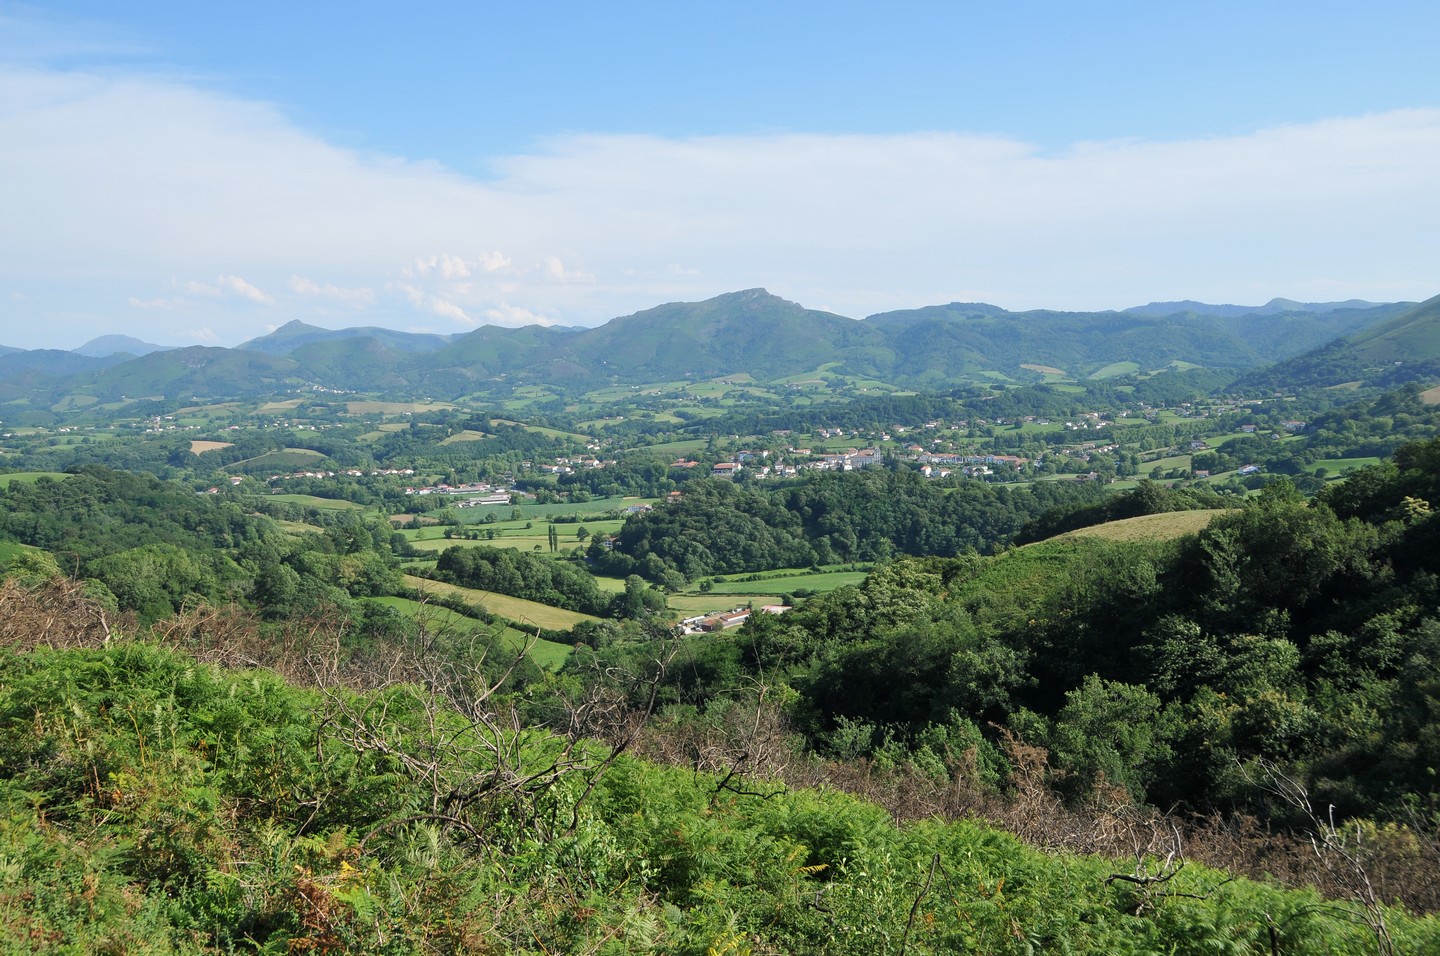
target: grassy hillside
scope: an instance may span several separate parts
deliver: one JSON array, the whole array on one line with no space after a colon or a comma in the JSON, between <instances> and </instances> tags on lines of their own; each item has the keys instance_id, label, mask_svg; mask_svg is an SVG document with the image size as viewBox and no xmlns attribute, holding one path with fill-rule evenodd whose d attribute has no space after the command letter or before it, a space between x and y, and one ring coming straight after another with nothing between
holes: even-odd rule
<instances>
[{"instance_id":1,"label":"grassy hillside","mask_svg":"<svg viewBox=\"0 0 1440 956\"><path fill-rule=\"evenodd\" d=\"M7 650L0 658L0 787L7 800L0 844L6 879L0 887L0 947L10 952L641 953L935 954L962 953L1375 953L1378 919L1399 953L1440 950L1440 922L1284 890L1166 859L1163 845L1142 843L1129 860L1044 853L978 823L935 821L900 827L880 808L844 795L649 764L542 732L494 735L473 705L469 717L440 703L447 689L397 685L361 696L333 685L322 692L287 685L269 673L222 671L156 647L122 644L101 650Z\"/></svg>"},{"instance_id":2,"label":"grassy hillside","mask_svg":"<svg viewBox=\"0 0 1440 956\"><path fill-rule=\"evenodd\" d=\"M520 598L489 592L484 592L406 574L405 580L408 585L421 591L459 598L463 601L483 608L521 626L536 626L548 630L567 630L584 621L596 621L595 617Z\"/></svg>"},{"instance_id":3,"label":"grassy hillside","mask_svg":"<svg viewBox=\"0 0 1440 956\"><path fill-rule=\"evenodd\" d=\"M1171 540L1200 530L1208 526L1212 519L1223 512L1202 510L1173 512L1138 516L1079 529L1060 535L1060 539L1076 537L1096 537L1119 541L1156 541Z\"/></svg>"},{"instance_id":4,"label":"grassy hillside","mask_svg":"<svg viewBox=\"0 0 1440 956\"><path fill-rule=\"evenodd\" d=\"M1440 295L1419 304L1388 321L1330 343L1271 368L1242 378L1237 385L1244 387L1291 388L1300 387L1332 387L1350 383L1387 387L1410 381L1431 381L1440 376Z\"/></svg>"}]
</instances>

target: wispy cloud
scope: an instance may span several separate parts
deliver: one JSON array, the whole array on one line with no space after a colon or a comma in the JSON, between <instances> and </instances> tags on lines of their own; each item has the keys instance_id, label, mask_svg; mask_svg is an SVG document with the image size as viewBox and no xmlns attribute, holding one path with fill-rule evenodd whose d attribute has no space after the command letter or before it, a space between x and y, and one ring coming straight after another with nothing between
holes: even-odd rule
<instances>
[{"instance_id":1,"label":"wispy cloud","mask_svg":"<svg viewBox=\"0 0 1440 956\"><path fill-rule=\"evenodd\" d=\"M221 275L217 281L221 288L239 297L264 305L274 305L274 298L240 277L231 275Z\"/></svg>"},{"instance_id":2,"label":"wispy cloud","mask_svg":"<svg viewBox=\"0 0 1440 956\"><path fill-rule=\"evenodd\" d=\"M376 296L373 290L367 287L343 288L328 283L322 284L297 275L291 277L287 284L290 290L300 296L315 297L357 307L364 307L374 304Z\"/></svg>"},{"instance_id":3,"label":"wispy cloud","mask_svg":"<svg viewBox=\"0 0 1440 956\"><path fill-rule=\"evenodd\" d=\"M1393 111L1178 142L1106 141L1048 153L1017 139L946 132L878 136L772 135L689 138L594 134L554 139L532 154L500 158L484 181L435 166L337 148L298 128L273 108L165 79L11 66L0 70L0 281L24 277L29 299L2 305L6 316L90 314L102 327L130 307L149 310L179 337L201 319L225 341L239 341L257 332L256 304L308 319L336 306L384 308L396 324L438 316L451 323L542 321L587 325L658 303L763 285L791 299L851 314L982 297L1009 307L1106 308L1161 298L1417 298L1433 294L1440 242L1431 226L1440 213L1440 110Z\"/></svg>"}]
</instances>

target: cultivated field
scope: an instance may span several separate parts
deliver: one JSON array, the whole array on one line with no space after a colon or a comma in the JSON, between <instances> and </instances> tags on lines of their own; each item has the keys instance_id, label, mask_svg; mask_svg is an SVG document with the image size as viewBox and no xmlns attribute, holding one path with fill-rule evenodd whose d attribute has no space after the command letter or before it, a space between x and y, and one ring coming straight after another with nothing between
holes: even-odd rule
<instances>
[{"instance_id":1,"label":"cultivated field","mask_svg":"<svg viewBox=\"0 0 1440 956\"><path fill-rule=\"evenodd\" d=\"M465 633L481 633L493 631L494 625L463 616L451 610L400 597L382 597L368 599L393 608L409 616L423 619L431 630L446 628ZM512 627L502 627L500 636L507 646L513 650L529 645L529 654L538 666L551 670L557 670L568 657L572 649L567 645L541 640Z\"/></svg>"},{"instance_id":2,"label":"cultivated field","mask_svg":"<svg viewBox=\"0 0 1440 956\"><path fill-rule=\"evenodd\" d=\"M406 584L425 592L457 597L471 604L482 607L497 615L522 626L528 625L550 630L564 630L584 621L596 621L595 617L515 597L476 590L443 583L412 575L405 575Z\"/></svg>"},{"instance_id":3,"label":"cultivated field","mask_svg":"<svg viewBox=\"0 0 1440 956\"><path fill-rule=\"evenodd\" d=\"M277 494L268 496L270 500L281 501L327 510L363 510L364 506L357 503L344 500L324 498L301 494Z\"/></svg>"}]
</instances>

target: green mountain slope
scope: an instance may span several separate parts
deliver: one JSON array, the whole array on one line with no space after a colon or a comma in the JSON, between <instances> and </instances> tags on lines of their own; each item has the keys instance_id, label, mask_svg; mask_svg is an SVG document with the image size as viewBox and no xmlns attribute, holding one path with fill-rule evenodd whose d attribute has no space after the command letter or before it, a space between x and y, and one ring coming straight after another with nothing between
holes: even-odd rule
<instances>
[{"instance_id":1,"label":"green mountain slope","mask_svg":"<svg viewBox=\"0 0 1440 956\"><path fill-rule=\"evenodd\" d=\"M1273 367L1242 378L1238 384L1242 386L1275 388L1328 387L1353 382L1377 386L1391 386L1409 381L1440 378L1440 295L1409 308L1389 320L1328 343Z\"/></svg>"},{"instance_id":2,"label":"green mountain slope","mask_svg":"<svg viewBox=\"0 0 1440 956\"><path fill-rule=\"evenodd\" d=\"M336 330L325 329L294 320L266 335L243 343L238 348L278 355L289 355L303 346L323 342L335 342L352 339L372 339L397 352L424 352L437 350L452 341L452 336L421 333L411 333L376 327L361 327Z\"/></svg>"},{"instance_id":3,"label":"green mountain slope","mask_svg":"<svg viewBox=\"0 0 1440 956\"><path fill-rule=\"evenodd\" d=\"M764 380L802 372L841 358L870 362L869 350L880 349L882 367L891 359L884 334L867 325L830 313L809 310L757 288L719 296L699 303L672 303L617 319L581 334L575 344L607 373L630 381L653 381L688 377L707 378L744 371Z\"/></svg>"},{"instance_id":4,"label":"green mountain slope","mask_svg":"<svg viewBox=\"0 0 1440 956\"><path fill-rule=\"evenodd\" d=\"M1079 378L1121 361L1152 371L1179 361L1212 368L1251 369L1289 358L1341 336L1366 332L1361 357L1372 364L1389 355L1430 355L1432 333L1412 330L1398 317L1410 304L1348 308L1349 302L1310 306L1275 300L1261 312L1239 315L1043 312L1012 313L987 304L961 303L879 314L860 321L803 307L757 288L692 303L670 303L615 319L597 328L483 327L459 336L417 335L370 327L328 331L294 321L237 349L183 349L146 355L98 375L92 360L69 352L40 370L31 351L0 357L0 380L9 368L44 374L7 388L7 395L60 386L105 395L251 396L308 382L351 390L421 391L436 398L454 398L491 388L536 383L573 392L613 383L640 384L747 373L762 382L810 372L824 365L841 374L877 379L902 387L935 389L996 377L1026 379L1042 374L1025 366L1054 367Z\"/></svg>"},{"instance_id":5,"label":"green mountain slope","mask_svg":"<svg viewBox=\"0 0 1440 956\"><path fill-rule=\"evenodd\" d=\"M151 396L209 398L224 398L281 391L301 385L309 378L299 364L290 359L247 350L206 347L191 347L170 351L152 353L108 369L95 376L88 390L104 398Z\"/></svg>"}]
</instances>

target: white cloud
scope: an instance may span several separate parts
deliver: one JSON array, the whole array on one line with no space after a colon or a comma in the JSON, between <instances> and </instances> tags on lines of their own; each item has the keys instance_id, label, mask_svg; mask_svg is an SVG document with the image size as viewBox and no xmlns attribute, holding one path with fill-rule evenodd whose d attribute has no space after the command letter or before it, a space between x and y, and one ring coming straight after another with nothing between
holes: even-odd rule
<instances>
[{"instance_id":1,"label":"white cloud","mask_svg":"<svg viewBox=\"0 0 1440 956\"><path fill-rule=\"evenodd\" d=\"M526 309L512 306L506 303L502 303L497 306L486 310L483 315L491 324L510 327L520 327L530 325L551 325L555 324L550 318Z\"/></svg>"},{"instance_id":2,"label":"white cloud","mask_svg":"<svg viewBox=\"0 0 1440 956\"><path fill-rule=\"evenodd\" d=\"M168 310L180 308L186 305L187 300L174 297L170 298L160 297L145 299L132 296L127 299L127 304L134 308L153 310L161 309Z\"/></svg>"},{"instance_id":3,"label":"white cloud","mask_svg":"<svg viewBox=\"0 0 1440 956\"><path fill-rule=\"evenodd\" d=\"M238 296L260 304L273 305L275 300L269 295L240 277L231 275L221 275L216 282L223 288Z\"/></svg>"},{"instance_id":4,"label":"white cloud","mask_svg":"<svg viewBox=\"0 0 1440 956\"><path fill-rule=\"evenodd\" d=\"M480 324L468 315L463 308L452 301L424 290L411 284L398 284L397 288L414 307L471 326Z\"/></svg>"},{"instance_id":5,"label":"white cloud","mask_svg":"<svg viewBox=\"0 0 1440 956\"><path fill-rule=\"evenodd\" d=\"M486 273L502 272L510 269L512 264L510 259L499 251L483 252L477 257L477 265Z\"/></svg>"},{"instance_id":6,"label":"white cloud","mask_svg":"<svg viewBox=\"0 0 1440 956\"><path fill-rule=\"evenodd\" d=\"M585 325L656 304L762 285L802 304L828 303L845 315L979 297L1013 308L1118 308L1152 299L1421 298L1433 294L1440 241L1430 224L1440 217L1440 110L1394 111L1180 142L1099 141L1048 154L1015 139L947 132L876 136L794 134L677 139L624 135L560 137L536 153L496 160L492 180L476 181L432 165L338 149L295 127L275 109L167 80L0 66L0 282L19 279L59 315L113 315L116 303L152 309L156 323L202 320L228 342L256 334L254 302L309 319L334 304L394 306L396 324L435 314L452 322L511 321L524 314ZM219 276L212 282L171 283L195 317L167 319L155 293L173 275ZM0 323L21 309L0 299Z\"/></svg>"},{"instance_id":7,"label":"white cloud","mask_svg":"<svg viewBox=\"0 0 1440 956\"><path fill-rule=\"evenodd\" d=\"M322 284L309 279L296 275L291 277L287 284L292 291L299 295L307 297L317 297L348 305L360 307L369 306L375 302L375 292L368 287L350 288L343 288L328 283Z\"/></svg>"}]
</instances>

